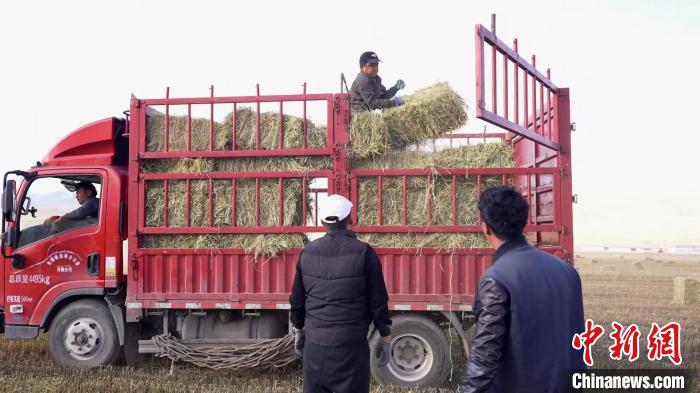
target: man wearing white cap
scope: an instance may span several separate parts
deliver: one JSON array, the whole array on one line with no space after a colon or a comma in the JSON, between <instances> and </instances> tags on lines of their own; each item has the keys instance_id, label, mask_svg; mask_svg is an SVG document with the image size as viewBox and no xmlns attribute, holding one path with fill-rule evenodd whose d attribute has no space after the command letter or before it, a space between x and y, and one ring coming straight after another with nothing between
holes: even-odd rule
<instances>
[{"instance_id":1,"label":"man wearing white cap","mask_svg":"<svg viewBox=\"0 0 700 393\"><path fill-rule=\"evenodd\" d=\"M389 362L391 321L388 310L388 296L378 257L371 246L357 239L354 233L348 229L353 204L341 195L330 195L319 207L319 215L327 231L326 235L306 245L297 266L290 299L291 308L290 318L295 330L295 351L303 356L304 393L326 392L347 393L369 392L369 352L367 336L370 323L374 323L383 339L375 352L380 368Z\"/></svg>"}]
</instances>

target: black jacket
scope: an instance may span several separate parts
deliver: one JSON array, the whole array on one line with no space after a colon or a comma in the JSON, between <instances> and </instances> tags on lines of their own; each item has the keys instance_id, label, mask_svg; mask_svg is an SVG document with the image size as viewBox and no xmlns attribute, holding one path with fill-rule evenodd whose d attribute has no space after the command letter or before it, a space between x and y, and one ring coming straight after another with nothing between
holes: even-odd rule
<instances>
[{"instance_id":1,"label":"black jacket","mask_svg":"<svg viewBox=\"0 0 700 393\"><path fill-rule=\"evenodd\" d=\"M302 252L297 268L290 297L291 311L290 319L295 328L304 328L307 340L316 344L331 347L342 346L366 340L371 321L383 336L389 335L391 322L388 310L388 296L378 257L372 247L361 241L349 230L329 231L325 236L307 244Z\"/></svg>"},{"instance_id":2,"label":"black jacket","mask_svg":"<svg viewBox=\"0 0 700 393\"><path fill-rule=\"evenodd\" d=\"M359 72L351 87L350 92L351 104L353 110L364 110L385 109L393 106L391 99L399 91L394 87L387 90L383 85L380 77L370 78L362 72Z\"/></svg>"},{"instance_id":3,"label":"black jacket","mask_svg":"<svg viewBox=\"0 0 700 393\"><path fill-rule=\"evenodd\" d=\"M581 353L571 346L573 335L584 330L583 307L580 277L572 267L556 257L530 246L524 236L504 244L495 252L493 266L486 271L480 281L473 307L476 320L476 330L460 392L521 393L538 393L565 392L567 387L562 370L585 368Z\"/></svg>"}]
</instances>

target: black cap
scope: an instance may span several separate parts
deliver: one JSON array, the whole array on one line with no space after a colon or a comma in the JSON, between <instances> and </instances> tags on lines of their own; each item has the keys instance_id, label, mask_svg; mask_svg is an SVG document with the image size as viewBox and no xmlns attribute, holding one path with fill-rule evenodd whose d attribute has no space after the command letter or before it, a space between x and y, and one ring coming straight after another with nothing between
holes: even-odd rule
<instances>
[{"instance_id":1,"label":"black cap","mask_svg":"<svg viewBox=\"0 0 700 393\"><path fill-rule=\"evenodd\" d=\"M361 54L360 59L360 66L363 66L368 63L377 63L381 61L378 57L376 53L371 51L368 51Z\"/></svg>"}]
</instances>

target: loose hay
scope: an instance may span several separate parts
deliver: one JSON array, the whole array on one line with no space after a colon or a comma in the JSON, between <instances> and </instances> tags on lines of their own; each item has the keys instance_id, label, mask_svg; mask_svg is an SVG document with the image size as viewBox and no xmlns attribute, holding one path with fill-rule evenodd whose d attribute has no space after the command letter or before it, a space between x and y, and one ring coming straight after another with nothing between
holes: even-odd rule
<instances>
[{"instance_id":1,"label":"loose hay","mask_svg":"<svg viewBox=\"0 0 700 393\"><path fill-rule=\"evenodd\" d=\"M461 97L445 83L438 83L434 85L417 91L413 94L404 97L404 105L387 109L381 112L367 111L357 111L353 113L350 127L353 150L356 157L365 158L385 154L391 149L399 149L412 145L418 145L437 138L464 125L467 120L466 105Z\"/></svg>"}]
</instances>

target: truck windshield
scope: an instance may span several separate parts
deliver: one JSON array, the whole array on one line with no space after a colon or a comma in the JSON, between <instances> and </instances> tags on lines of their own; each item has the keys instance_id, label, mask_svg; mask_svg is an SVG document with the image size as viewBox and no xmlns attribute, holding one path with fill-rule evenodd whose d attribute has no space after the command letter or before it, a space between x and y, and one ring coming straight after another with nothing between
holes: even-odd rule
<instances>
[{"instance_id":1,"label":"truck windshield","mask_svg":"<svg viewBox=\"0 0 700 393\"><path fill-rule=\"evenodd\" d=\"M101 190L100 178L96 176L87 176L65 177L41 177L33 180L23 199L22 206L22 215L20 219L20 234L18 246L20 248L65 231L80 227L96 225L99 217L99 205Z\"/></svg>"}]
</instances>

